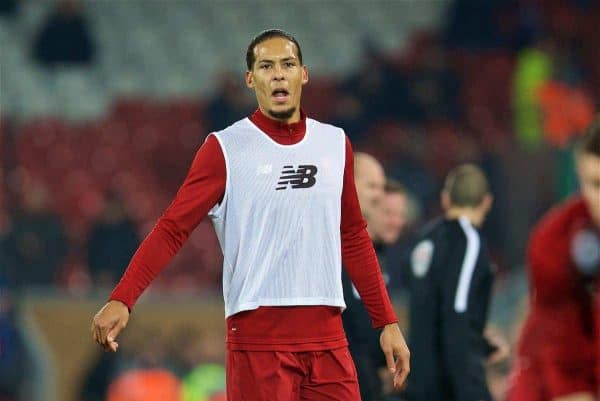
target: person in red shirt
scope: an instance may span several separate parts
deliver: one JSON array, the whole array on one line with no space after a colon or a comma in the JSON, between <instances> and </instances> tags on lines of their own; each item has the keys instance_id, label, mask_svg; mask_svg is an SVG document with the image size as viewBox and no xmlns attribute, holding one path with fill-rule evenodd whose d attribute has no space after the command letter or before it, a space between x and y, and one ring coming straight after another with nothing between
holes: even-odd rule
<instances>
[{"instance_id":1,"label":"person in red shirt","mask_svg":"<svg viewBox=\"0 0 600 401\"><path fill-rule=\"evenodd\" d=\"M600 328L594 329L593 282L599 278L600 265L600 118L594 123L576 145L577 169L581 192L549 211L533 230L528 247L528 263L530 282L530 311L521 334L518 351L518 359L511 377L510 401L595 401L599 382L593 367L599 365ZM594 312L600 317L600 307Z\"/></svg>"},{"instance_id":2,"label":"person in red shirt","mask_svg":"<svg viewBox=\"0 0 600 401\"><path fill-rule=\"evenodd\" d=\"M360 401L355 367L349 353L341 318L342 307L318 303L314 304L282 305L261 304L254 308L247 308L227 317L227 400L232 401L288 401L333 400ZM121 280L112 293L109 301L93 318L91 330L94 339L106 349L114 352L118 350L117 336L126 325L132 308L141 294L178 251L191 232L214 207L221 208L233 189L226 183L237 171L228 170L232 155L225 152L217 135L210 135L198 151L187 176L173 201L136 252ZM307 141L318 141L307 128L321 123L308 119L300 107L301 89L308 81L308 72L303 63L299 44L290 34L279 30L267 30L253 39L247 50L246 85L255 91L259 107L248 119L235 124L253 124L253 133L269 136L268 145L280 152L287 147L298 153ZM345 161L338 205L341 217L339 230L324 237L322 241L338 241L342 261L369 312L373 327L381 329L380 343L396 387L402 386L409 372L409 352L397 322L360 209L354 182L352 147L345 136ZM302 178L279 181L277 189L306 188L314 185L316 166L300 166ZM320 180L335 180L328 175L336 156L332 149L331 158L325 158L326 165L318 168ZM259 214L286 191L273 191L270 199L250 205ZM303 245L295 243L294 249L272 250L284 254L283 261ZM335 196L330 188L316 192L302 192L314 196ZM258 283L266 291L277 291L276 283L267 281ZM257 174L271 175L271 164L258 166ZM257 232L243 245L251 247L263 233ZM253 287L257 278L250 274L243 286ZM275 245L284 238L275 237L264 241ZM296 205L288 204L286 213L293 212ZM335 288L341 295L341 276ZM324 211L297 210L305 214ZM228 266L227 275L237 268ZM272 272L281 272L273 265ZM294 277L303 272L293 271ZM235 154L237 158L250 156ZM332 272L323 271L324 277Z\"/></svg>"}]
</instances>

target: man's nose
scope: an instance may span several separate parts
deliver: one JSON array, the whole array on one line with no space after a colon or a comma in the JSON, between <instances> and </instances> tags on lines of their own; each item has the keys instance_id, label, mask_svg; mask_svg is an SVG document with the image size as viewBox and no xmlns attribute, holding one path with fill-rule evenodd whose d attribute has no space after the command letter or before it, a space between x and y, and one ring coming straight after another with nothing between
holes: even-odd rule
<instances>
[{"instance_id":1,"label":"man's nose","mask_svg":"<svg viewBox=\"0 0 600 401\"><path fill-rule=\"evenodd\" d=\"M282 67L278 65L276 65L275 64L274 69L273 79L279 81L284 79L284 76Z\"/></svg>"}]
</instances>

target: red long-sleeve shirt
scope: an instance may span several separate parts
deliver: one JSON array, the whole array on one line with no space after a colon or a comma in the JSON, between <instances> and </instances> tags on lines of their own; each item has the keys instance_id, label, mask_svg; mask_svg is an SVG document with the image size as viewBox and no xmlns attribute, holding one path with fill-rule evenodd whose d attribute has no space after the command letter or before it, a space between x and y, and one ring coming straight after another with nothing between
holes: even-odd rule
<instances>
[{"instance_id":1,"label":"red long-sleeve shirt","mask_svg":"<svg viewBox=\"0 0 600 401\"><path fill-rule=\"evenodd\" d=\"M209 136L197 153L187 176L175 198L136 252L121 280L112 293L110 299L121 301L132 309L138 297L175 255L193 230L207 214L209 210L224 197L226 178L226 165L220 145L214 136ZM233 349L315 350L346 345L339 308L326 306L294 306L290 307L261 307L255 310L241 312L227 319L228 332L227 337L228 346ZM370 315L374 327L380 327L397 321L395 314L384 284L376 257L361 214L354 182L353 157L350 142L346 137L346 159L341 200L341 232L342 260ZM306 117L303 112L300 122L292 124L283 124L267 117L257 110L249 119L276 142L285 145L294 144L303 139L306 128Z\"/></svg>"},{"instance_id":2,"label":"red long-sleeve shirt","mask_svg":"<svg viewBox=\"0 0 600 401\"><path fill-rule=\"evenodd\" d=\"M594 351L592 298L588 293L584 283L580 278L571 256L570 250L573 236L580 229L591 223L591 218L582 197L574 197L549 211L532 231L528 249L528 263L531 292L531 309L520 339L519 353L523 356L537 358L555 363L569 363L592 367L594 359Z\"/></svg>"}]
</instances>

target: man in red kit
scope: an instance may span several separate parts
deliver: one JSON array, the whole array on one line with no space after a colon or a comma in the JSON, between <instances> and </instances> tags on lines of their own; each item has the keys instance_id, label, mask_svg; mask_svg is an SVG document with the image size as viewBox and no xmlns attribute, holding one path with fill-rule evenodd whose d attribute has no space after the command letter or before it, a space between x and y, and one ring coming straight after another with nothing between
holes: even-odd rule
<instances>
[{"instance_id":1,"label":"man in red kit","mask_svg":"<svg viewBox=\"0 0 600 401\"><path fill-rule=\"evenodd\" d=\"M537 225L531 235L528 252L528 262L530 282L530 311L522 332L519 345L517 362L512 377L509 401L595 401L599 382L593 368L598 364L597 349L600 337L594 328L593 297L593 281L597 280L600 266L600 119L597 119L577 144L575 152L581 193L552 209ZM600 316L599 308L595 314Z\"/></svg>"},{"instance_id":2,"label":"man in red kit","mask_svg":"<svg viewBox=\"0 0 600 401\"><path fill-rule=\"evenodd\" d=\"M246 85L255 91L259 107L252 115L210 135L198 151L190 170L176 197L138 249L107 303L94 317L92 327L93 338L107 350L117 351L116 337L127 323L130 312L139 296L178 251L191 232L207 214L211 217L224 255L223 280L227 334L227 401L360 401L355 367L348 350L340 314L344 307L341 280L342 261L369 312L374 328L381 329L380 343L397 388L403 384L409 372L409 352L398 325L359 206L354 181L352 148L342 129L307 118L300 108L301 88L309 81L299 44L290 34L279 30L267 30L255 37L247 48Z\"/></svg>"}]
</instances>

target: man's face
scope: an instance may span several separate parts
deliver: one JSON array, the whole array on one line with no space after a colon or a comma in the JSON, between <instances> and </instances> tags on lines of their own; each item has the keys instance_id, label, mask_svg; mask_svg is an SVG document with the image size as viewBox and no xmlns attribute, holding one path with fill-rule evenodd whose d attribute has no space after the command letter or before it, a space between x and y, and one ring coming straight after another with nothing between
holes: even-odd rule
<instances>
[{"instance_id":1,"label":"man's face","mask_svg":"<svg viewBox=\"0 0 600 401\"><path fill-rule=\"evenodd\" d=\"M247 71L246 76L247 86L254 89L259 107L264 114L281 121L292 122L299 120L302 85L308 82L308 71L299 61L295 44L285 38L275 37L260 43L254 47L255 61L251 71Z\"/></svg>"},{"instance_id":2,"label":"man's face","mask_svg":"<svg viewBox=\"0 0 600 401\"><path fill-rule=\"evenodd\" d=\"M405 195L401 193L386 193L383 197L381 204L377 213L378 217L378 223L375 228L376 236L385 244L389 245L395 243L400 236L406 224L408 203Z\"/></svg>"},{"instance_id":3,"label":"man's face","mask_svg":"<svg viewBox=\"0 0 600 401\"><path fill-rule=\"evenodd\" d=\"M600 157L594 155L589 153L583 153L578 156L577 161L577 168L582 195L587 205L593 220L597 227L600 228Z\"/></svg>"},{"instance_id":4,"label":"man's face","mask_svg":"<svg viewBox=\"0 0 600 401\"><path fill-rule=\"evenodd\" d=\"M375 212L384 195L385 177L383 169L380 165L369 160L365 160L357 164L355 176L355 183L358 197L362 214L369 220Z\"/></svg>"}]
</instances>

